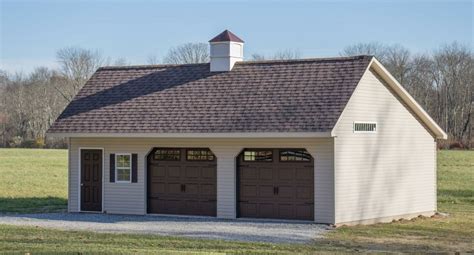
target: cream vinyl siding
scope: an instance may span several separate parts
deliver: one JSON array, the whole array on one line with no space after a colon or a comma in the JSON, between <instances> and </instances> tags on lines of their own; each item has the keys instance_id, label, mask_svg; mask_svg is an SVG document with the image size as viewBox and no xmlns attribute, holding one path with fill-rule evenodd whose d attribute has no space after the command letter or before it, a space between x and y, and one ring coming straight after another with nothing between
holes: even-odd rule
<instances>
[{"instance_id":1,"label":"cream vinyl siding","mask_svg":"<svg viewBox=\"0 0 474 255\"><path fill-rule=\"evenodd\" d=\"M153 147L206 147L211 149L217 158L217 216L223 218L236 218L236 157L243 148L305 148L315 157L315 221L323 223L334 223L334 146L332 138L253 138L240 139L236 138L222 139L214 139L210 138L200 139L184 138L180 139L166 138L70 138L69 211L79 211L79 185L79 171L78 167L79 147L97 147L104 148L104 197L104 209L107 213L128 214L146 214L146 157ZM111 153L138 153L138 183L109 183L109 159Z\"/></svg>"},{"instance_id":2,"label":"cream vinyl siding","mask_svg":"<svg viewBox=\"0 0 474 255\"><path fill-rule=\"evenodd\" d=\"M432 135L396 96L373 70L369 69L364 75L334 129L335 141L335 223L346 223L359 221L418 213L436 211L436 143ZM377 122L377 131L373 133L353 133L353 122Z\"/></svg>"}]
</instances>

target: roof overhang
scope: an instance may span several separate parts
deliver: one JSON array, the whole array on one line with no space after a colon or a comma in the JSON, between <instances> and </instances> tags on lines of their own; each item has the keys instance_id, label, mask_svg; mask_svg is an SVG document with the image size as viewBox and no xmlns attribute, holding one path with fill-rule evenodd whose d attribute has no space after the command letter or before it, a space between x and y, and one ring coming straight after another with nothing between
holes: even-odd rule
<instances>
[{"instance_id":1,"label":"roof overhang","mask_svg":"<svg viewBox=\"0 0 474 255\"><path fill-rule=\"evenodd\" d=\"M367 68L366 72L371 68L381 77L400 98L416 115L426 126L434 135L435 139L447 139L447 135L444 131L428 114L415 100L406 90L390 73L375 57L373 57Z\"/></svg>"},{"instance_id":2,"label":"roof overhang","mask_svg":"<svg viewBox=\"0 0 474 255\"><path fill-rule=\"evenodd\" d=\"M68 137L73 138L324 138L331 137L331 132L251 132L236 132L234 133L47 133L47 136L51 137L62 138Z\"/></svg>"}]
</instances>

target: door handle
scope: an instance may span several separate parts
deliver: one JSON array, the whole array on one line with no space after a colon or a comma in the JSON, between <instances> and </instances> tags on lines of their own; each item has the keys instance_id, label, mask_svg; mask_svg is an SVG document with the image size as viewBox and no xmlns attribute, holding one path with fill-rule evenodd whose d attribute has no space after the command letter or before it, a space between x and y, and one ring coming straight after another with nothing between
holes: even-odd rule
<instances>
[{"instance_id":1,"label":"door handle","mask_svg":"<svg viewBox=\"0 0 474 255\"><path fill-rule=\"evenodd\" d=\"M186 190L186 185L185 184L181 184L181 192L185 192Z\"/></svg>"},{"instance_id":2,"label":"door handle","mask_svg":"<svg viewBox=\"0 0 474 255\"><path fill-rule=\"evenodd\" d=\"M82 182L80 185L81 187L85 185L83 184Z\"/></svg>"},{"instance_id":3,"label":"door handle","mask_svg":"<svg viewBox=\"0 0 474 255\"><path fill-rule=\"evenodd\" d=\"M274 187L274 194L277 195L279 194L279 187Z\"/></svg>"}]
</instances>

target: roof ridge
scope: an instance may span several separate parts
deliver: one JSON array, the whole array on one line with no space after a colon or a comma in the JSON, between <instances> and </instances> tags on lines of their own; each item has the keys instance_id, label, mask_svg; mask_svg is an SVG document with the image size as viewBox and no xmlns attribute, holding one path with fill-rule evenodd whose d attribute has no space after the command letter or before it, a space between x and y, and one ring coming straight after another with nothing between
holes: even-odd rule
<instances>
[{"instance_id":1,"label":"roof ridge","mask_svg":"<svg viewBox=\"0 0 474 255\"><path fill-rule=\"evenodd\" d=\"M329 61L359 60L367 58L371 58L375 56L371 55L356 55L354 56L327 57L315 58L288 59L280 60L252 60L236 62L237 65L266 64L270 64L297 63L306 62ZM144 65L117 66L107 66L99 67L98 70L115 70L146 69L150 69L172 67L183 67L188 66L209 65L209 63L193 63L191 64L166 64Z\"/></svg>"},{"instance_id":2,"label":"roof ridge","mask_svg":"<svg viewBox=\"0 0 474 255\"><path fill-rule=\"evenodd\" d=\"M294 59L272 60L252 60L246 61L236 62L236 64L258 64L277 63L289 63L306 62L327 61L335 61L354 60L358 60L368 58L368 59L373 57L375 56L369 55L354 55L356 56L351 56L331 57L309 58Z\"/></svg>"},{"instance_id":3,"label":"roof ridge","mask_svg":"<svg viewBox=\"0 0 474 255\"><path fill-rule=\"evenodd\" d=\"M107 66L99 67L98 70L114 70L133 69L150 69L168 67L188 66L205 65L209 65L209 63L194 63L190 64L163 64L143 65L138 65L118 66Z\"/></svg>"}]
</instances>

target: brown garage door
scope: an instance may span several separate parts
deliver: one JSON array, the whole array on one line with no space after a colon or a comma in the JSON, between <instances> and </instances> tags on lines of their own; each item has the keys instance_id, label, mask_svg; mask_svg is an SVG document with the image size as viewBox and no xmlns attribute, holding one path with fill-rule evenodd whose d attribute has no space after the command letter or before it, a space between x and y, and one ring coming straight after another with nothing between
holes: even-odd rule
<instances>
[{"instance_id":1,"label":"brown garage door","mask_svg":"<svg viewBox=\"0 0 474 255\"><path fill-rule=\"evenodd\" d=\"M238 156L238 211L239 217L264 218L310 220L314 220L314 161L310 154L304 149L246 149Z\"/></svg>"},{"instance_id":2,"label":"brown garage door","mask_svg":"<svg viewBox=\"0 0 474 255\"><path fill-rule=\"evenodd\" d=\"M193 215L216 216L216 158L209 149L204 148L191 148L187 149L179 148L155 148L148 157L148 180L147 184L148 200L148 213L171 214Z\"/></svg>"}]
</instances>

